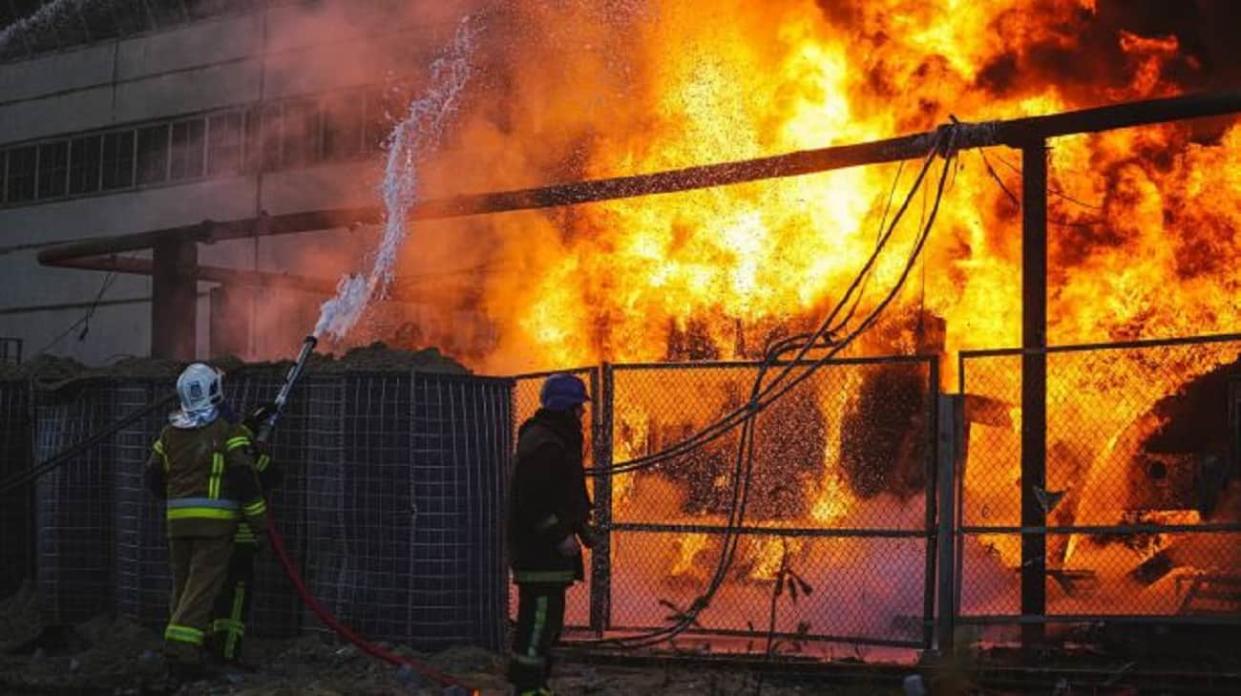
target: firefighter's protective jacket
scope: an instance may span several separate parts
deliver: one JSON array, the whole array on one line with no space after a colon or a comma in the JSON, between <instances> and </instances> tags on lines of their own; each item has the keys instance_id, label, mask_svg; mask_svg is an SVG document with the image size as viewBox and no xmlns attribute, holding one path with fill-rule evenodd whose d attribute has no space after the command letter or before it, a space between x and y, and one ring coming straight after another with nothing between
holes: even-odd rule
<instances>
[{"instance_id":1,"label":"firefighter's protective jacket","mask_svg":"<svg viewBox=\"0 0 1241 696\"><path fill-rule=\"evenodd\" d=\"M153 445L146 471L146 482L154 494L166 500L167 531L170 538L231 536L236 532L239 521L243 519L256 529L266 528L266 504L259 482L248 430L223 418L218 419L200 428L184 429L167 426Z\"/></svg>"},{"instance_id":2,"label":"firefighter's protective jacket","mask_svg":"<svg viewBox=\"0 0 1241 696\"><path fill-rule=\"evenodd\" d=\"M542 409L520 427L511 492L512 497L508 525L514 577L519 584L534 583L569 584L584 577L581 556L567 557L558 552L557 545L570 535L578 535L588 546L591 503L586 489L583 468L583 440L580 421L571 413Z\"/></svg>"},{"instance_id":3,"label":"firefighter's protective jacket","mask_svg":"<svg viewBox=\"0 0 1241 696\"><path fill-rule=\"evenodd\" d=\"M266 498L267 494L283 480L283 475L279 468L273 465L270 453L270 448L265 444L254 439L254 431L247 425L243 423L240 427L247 437L251 438L252 446L251 454L254 458L254 466L257 474L261 494ZM239 523L235 538L236 543L251 546L257 546L259 537L263 532L263 527L254 527L243 518Z\"/></svg>"}]
</instances>

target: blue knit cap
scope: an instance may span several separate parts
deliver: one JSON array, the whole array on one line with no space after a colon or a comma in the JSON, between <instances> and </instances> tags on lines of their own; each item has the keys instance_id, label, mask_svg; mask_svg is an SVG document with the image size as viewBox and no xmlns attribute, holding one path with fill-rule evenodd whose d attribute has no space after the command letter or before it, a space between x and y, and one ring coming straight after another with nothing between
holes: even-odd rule
<instances>
[{"instance_id":1,"label":"blue knit cap","mask_svg":"<svg viewBox=\"0 0 1241 696\"><path fill-rule=\"evenodd\" d=\"M590 400L586 387L582 380L574 376L562 373L552 375L545 380L540 393L540 402L545 409L556 411L568 411Z\"/></svg>"}]
</instances>

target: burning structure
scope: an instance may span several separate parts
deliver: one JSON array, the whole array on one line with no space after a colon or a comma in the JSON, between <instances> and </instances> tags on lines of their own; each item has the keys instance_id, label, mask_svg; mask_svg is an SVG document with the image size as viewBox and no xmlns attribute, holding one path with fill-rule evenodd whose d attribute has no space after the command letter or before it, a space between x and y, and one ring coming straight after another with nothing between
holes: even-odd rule
<instances>
[{"instance_id":1,"label":"burning structure","mask_svg":"<svg viewBox=\"0 0 1241 696\"><path fill-rule=\"evenodd\" d=\"M737 502L736 433L639 472L596 478L596 496L611 539L595 556L591 603L577 617L597 629L649 627L694 603L716 567L730 573L701 630L734 635L763 622L769 594L791 568L816 591L799 611L771 621L784 635L926 646L938 572L953 574L958 587L939 595L941 612L1022 621L1182 611L1181 571L1228 576L1236 564L1194 549L1203 538L1216 547L1229 527L1202 527L1228 515L1235 421L1221 421L1236 340L1057 351L1050 346L1219 333L1241 327L1235 259L1241 251L1241 126L1232 118L1170 122L1236 110L1236 94L1039 119L1046 114L1235 86L1239 72L1223 27L1236 26L1235 8L1201 2L1173 11L1089 0L937 7L915 2L507 3L490 9L473 68L479 74L439 147L419 155L420 198L389 296L340 347L384 333L398 341L450 345L475 369L503 373L605 362L594 449L603 466L662 451L746 403L756 366L703 362L754 360L776 339L812 328L858 277L914 173L898 162L933 151L930 129L955 117L1011 119L968 126L931 236L912 275L876 325L830 366L758 415L743 538L732 564L724 563ZM219 224L189 220L141 239L104 240L43 252L47 263L156 275L156 292L188 305L199 282L298 288L321 301L355 249L290 250L295 278L207 267L186 251L196 244L377 223L383 211L340 209L291 210ZM847 335L901 281L905 252L916 248L916 199L890 250L863 274L858 298L840 328ZM966 422L959 461L940 459L938 394L960 389ZM279 129L308 126L325 144L338 119L325 101L278 111ZM461 321L430 321L409 300L484 327L463 333ZM264 153L266 117L259 103L256 140L241 145ZM153 265L121 254L157 243ZM961 469L957 487L938 488L937 473ZM850 148L838 146L919 131L928 133ZM529 190L552 180L587 183ZM345 20L322 14L320 29ZM1018 351L970 351L1021 344Z\"/></svg>"}]
</instances>

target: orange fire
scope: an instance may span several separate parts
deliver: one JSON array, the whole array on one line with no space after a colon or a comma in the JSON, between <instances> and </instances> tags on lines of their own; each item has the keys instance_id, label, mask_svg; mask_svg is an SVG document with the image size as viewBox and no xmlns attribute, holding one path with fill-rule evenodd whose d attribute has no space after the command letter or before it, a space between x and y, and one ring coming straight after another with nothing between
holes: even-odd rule
<instances>
[{"instance_id":1,"label":"orange fire","mask_svg":"<svg viewBox=\"0 0 1241 696\"><path fill-rule=\"evenodd\" d=\"M661 170L871 140L932 128L954 115L969 121L1017 117L1172 94L1211 84L1210 70L1173 35L1131 29L1095 0L997 1L990 2L671 0L645 3L519 3L490 19L495 44L483 60L485 92L464 108L456 143L429 162L428 196ZM871 253L894 181L898 200L912 179L914 164L865 167L761 183L417 227L402 263L403 276L469 266L476 289L431 294L433 304L485 314L495 331L461 351L478 370L501 373L612 361L754 357L777 327L806 326L835 302ZM1165 125L1054 140L1049 155L1049 342L1055 344L1223 332L1241 327L1241 273L1241 124L1228 122ZM1019 152L996 148L962 153L921 265L888 314L898 323L921 307L946 321L945 353L1020 344L1020 209L996 180L1020 195ZM1065 501L1079 520L1115 523L1105 486L1109 462L1103 443L1117 443L1155 400L1231 356L1184 357L1175 370L1136 369L1130 357L1115 355L1104 369L1049 371L1049 394L1074 394L1083 428L1048 445L1066 464L1053 465L1049 485L1077 488ZM1019 475L1019 369L995 371L989 391L1006 404L1008 427L976 429L971 455L967 492L1000 523L1015 523L1014 492ZM809 524L847 526L859 503L840 475L839 425L829 422L822 474L815 482ZM920 195L868 282L859 317L895 282L911 244L924 202ZM653 405L636 402L616 420L634 436L616 454L639 455ZM682 536L669 573L686 574L708 542L701 534ZM1019 541L984 538L1007 568L1019 565ZM771 576L772 547L758 550L755 577ZM871 343L869 353L913 352L912 344ZM955 358L943 361L944 388L956 388ZM622 508L635 482L624 476L617 488ZM1061 559L1069 563L1082 549L1070 539ZM426 342L452 345L451 330ZM841 395L818 393L824 409ZM676 341L698 346L674 351Z\"/></svg>"},{"instance_id":2,"label":"orange fire","mask_svg":"<svg viewBox=\"0 0 1241 696\"><path fill-rule=\"evenodd\" d=\"M487 189L660 170L875 139L932 127L952 115L981 120L1029 115L1179 92L1177 78L1203 68L1181 52L1176 38L1115 30L1105 56L1090 55L1080 36L1101 22L1092 2L1047 2L1028 14L1025 3L817 2L635 2L606 10L584 3L522 5L492 22L503 43L487 65L507 81L465 114L459 146L433 161L430 194ZM773 326L815 317L839 295L870 253L897 166L888 164L756 184L439 225L415 232L401 271L409 275L469 259L489 265L475 276L484 290L443 300L483 312L496 327L492 343L471 347L476 368L503 373L591 362L664 359L671 330L695 327L724 359L755 351ZM1181 124L1059 139L1052 143L1050 340L1055 343L1193 333L1236 327L1241 312L1231 298L1239 283L1230 260L1238 252L1236 184L1241 176L1241 128L1210 132ZM964 154L925 258L925 273L900 296L906 306L922 304L948 321L947 350L1018 344L1020 311L1019 210L996 185L977 151ZM894 282L915 226L911 223L873 276L862 310ZM1011 190L1020 191L1016 153L995 148L987 159ZM1093 85L1071 71L1051 74L1040 60L1069 64L1106 61Z\"/></svg>"}]
</instances>

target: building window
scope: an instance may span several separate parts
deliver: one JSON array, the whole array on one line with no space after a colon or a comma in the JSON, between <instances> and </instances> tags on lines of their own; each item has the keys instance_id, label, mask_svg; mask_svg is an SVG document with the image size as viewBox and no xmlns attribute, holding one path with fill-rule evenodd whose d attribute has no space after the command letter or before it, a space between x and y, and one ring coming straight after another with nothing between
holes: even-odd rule
<instances>
[{"instance_id":1,"label":"building window","mask_svg":"<svg viewBox=\"0 0 1241 696\"><path fill-rule=\"evenodd\" d=\"M282 131L281 105L277 103L251 108L247 114L246 125L246 151L247 169L254 171L269 171L277 168L280 163L281 135Z\"/></svg>"},{"instance_id":2,"label":"building window","mask_svg":"<svg viewBox=\"0 0 1241 696\"><path fill-rule=\"evenodd\" d=\"M36 178L37 146L28 146L13 149L9 151L7 166L6 189L6 200L10 203L28 202L34 200L36 189Z\"/></svg>"},{"instance_id":3,"label":"building window","mask_svg":"<svg viewBox=\"0 0 1241 696\"><path fill-rule=\"evenodd\" d=\"M67 188L68 164L68 152L69 148L67 140L39 145L38 168L39 172L38 181L39 181L37 194L39 199L57 198L65 195Z\"/></svg>"},{"instance_id":4,"label":"building window","mask_svg":"<svg viewBox=\"0 0 1241 696\"><path fill-rule=\"evenodd\" d=\"M381 151L392 129L393 120L390 110L390 105L386 90L377 90L368 93L365 102L365 146L367 151L374 152Z\"/></svg>"},{"instance_id":5,"label":"building window","mask_svg":"<svg viewBox=\"0 0 1241 696\"><path fill-rule=\"evenodd\" d=\"M169 128L167 124L139 129L137 136L137 184L142 185L159 183L166 180L168 176L169 152Z\"/></svg>"},{"instance_id":6,"label":"building window","mask_svg":"<svg viewBox=\"0 0 1241 696\"><path fill-rule=\"evenodd\" d=\"M242 114L234 112L211 117L208 126L208 155L207 168L209 176L237 174L241 171L242 139Z\"/></svg>"},{"instance_id":7,"label":"building window","mask_svg":"<svg viewBox=\"0 0 1241 696\"><path fill-rule=\"evenodd\" d=\"M69 195L77 195L91 193L99 190L100 182L101 154L101 136L90 136L89 137L74 139L70 146L69 179Z\"/></svg>"},{"instance_id":8,"label":"building window","mask_svg":"<svg viewBox=\"0 0 1241 696\"><path fill-rule=\"evenodd\" d=\"M173 121L151 122L103 134L68 136L63 140L0 149L0 201L13 204L149 185L309 165L322 161L341 161L368 156L381 149L393 126L408 108L408 90L397 84L382 88L339 91L328 95L257 104L246 108Z\"/></svg>"},{"instance_id":9,"label":"building window","mask_svg":"<svg viewBox=\"0 0 1241 696\"><path fill-rule=\"evenodd\" d=\"M412 91L408 85L396 83L367 93L365 122L366 128L365 144L369 152L377 152L385 149L386 142L395 126L407 115Z\"/></svg>"},{"instance_id":10,"label":"building window","mask_svg":"<svg viewBox=\"0 0 1241 696\"><path fill-rule=\"evenodd\" d=\"M362 140L364 128L364 101L358 94L338 96L327 102L324 110L323 131L323 153L325 160L336 161L351 159L362 153Z\"/></svg>"},{"instance_id":11,"label":"building window","mask_svg":"<svg viewBox=\"0 0 1241 696\"><path fill-rule=\"evenodd\" d=\"M281 165L285 167L299 166L319 161L320 121L317 104L311 101L296 101L285 103L283 117L283 145Z\"/></svg>"},{"instance_id":12,"label":"building window","mask_svg":"<svg viewBox=\"0 0 1241 696\"><path fill-rule=\"evenodd\" d=\"M133 186L134 168L134 131L128 130L103 135L102 152L102 189L109 190Z\"/></svg>"},{"instance_id":13,"label":"building window","mask_svg":"<svg viewBox=\"0 0 1241 696\"><path fill-rule=\"evenodd\" d=\"M205 120L200 118L173 123L171 133L171 153L170 180L180 180L198 178L203 175L205 155Z\"/></svg>"}]
</instances>

